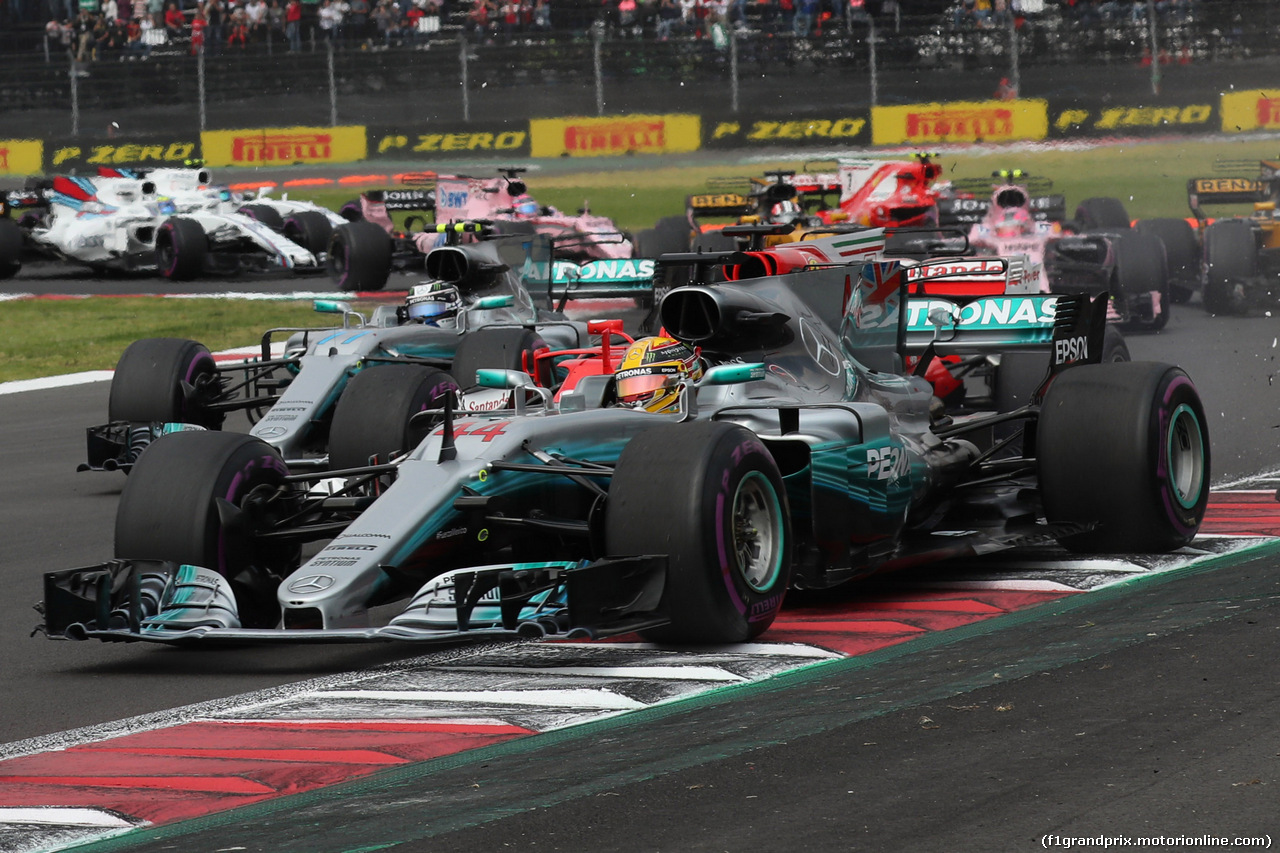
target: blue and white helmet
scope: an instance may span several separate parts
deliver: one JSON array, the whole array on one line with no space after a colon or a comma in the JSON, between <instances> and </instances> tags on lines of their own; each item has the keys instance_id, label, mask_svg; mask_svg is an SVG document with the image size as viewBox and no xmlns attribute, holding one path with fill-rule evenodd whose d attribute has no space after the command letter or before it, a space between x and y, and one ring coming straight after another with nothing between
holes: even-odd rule
<instances>
[{"instance_id":1,"label":"blue and white helmet","mask_svg":"<svg viewBox=\"0 0 1280 853\"><path fill-rule=\"evenodd\" d=\"M456 322L456 317L463 304L458 288L443 281L430 281L412 287L406 300L406 317L409 322L418 322L434 326L453 326Z\"/></svg>"}]
</instances>

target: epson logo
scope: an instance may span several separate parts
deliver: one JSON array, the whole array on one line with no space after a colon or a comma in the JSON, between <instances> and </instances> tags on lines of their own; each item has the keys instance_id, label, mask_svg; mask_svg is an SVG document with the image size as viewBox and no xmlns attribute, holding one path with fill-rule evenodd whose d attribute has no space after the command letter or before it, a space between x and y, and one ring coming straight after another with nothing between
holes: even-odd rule
<instances>
[{"instance_id":1,"label":"epson logo","mask_svg":"<svg viewBox=\"0 0 1280 853\"><path fill-rule=\"evenodd\" d=\"M1072 338L1055 340L1055 363L1062 364L1088 359L1088 339L1086 335Z\"/></svg>"}]
</instances>

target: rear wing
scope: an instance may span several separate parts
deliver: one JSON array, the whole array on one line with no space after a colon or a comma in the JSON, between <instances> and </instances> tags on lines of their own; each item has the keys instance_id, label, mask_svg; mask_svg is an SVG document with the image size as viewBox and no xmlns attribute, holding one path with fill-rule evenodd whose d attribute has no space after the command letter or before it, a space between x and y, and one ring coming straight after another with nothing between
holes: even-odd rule
<instances>
[{"instance_id":1,"label":"rear wing","mask_svg":"<svg viewBox=\"0 0 1280 853\"><path fill-rule=\"evenodd\" d=\"M0 194L0 216L8 216L11 211L44 208L48 207L49 203L42 191L35 189L25 189L27 190L12 191Z\"/></svg>"},{"instance_id":2,"label":"rear wing","mask_svg":"<svg viewBox=\"0 0 1280 853\"><path fill-rule=\"evenodd\" d=\"M1205 204L1255 204L1272 200L1272 180L1247 177L1227 177L1198 177L1189 179L1187 184L1188 204L1194 216L1202 222L1208 218L1201 208Z\"/></svg>"},{"instance_id":3,"label":"rear wing","mask_svg":"<svg viewBox=\"0 0 1280 853\"><path fill-rule=\"evenodd\" d=\"M990 209L990 197L977 198L960 196L938 199L938 220L940 225L972 225L980 222ZM1067 219L1065 195L1059 194L1029 196L1028 209L1032 217L1037 221L1063 222Z\"/></svg>"}]
</instances>

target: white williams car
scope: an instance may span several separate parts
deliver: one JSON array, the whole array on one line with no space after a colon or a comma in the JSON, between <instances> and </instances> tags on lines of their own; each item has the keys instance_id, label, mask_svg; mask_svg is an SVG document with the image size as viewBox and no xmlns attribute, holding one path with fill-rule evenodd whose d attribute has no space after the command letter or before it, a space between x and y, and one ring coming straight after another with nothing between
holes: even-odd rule
<instances>
[{"instance_id":1,"label":"white williams car","mask_svg":"<svg viewBox=\"0 0 1280 853\"><path fill-rule=\"evenodd\" d=\"M18 220L0 219L0 278L15 275L25 259L54 259L81 264L100 271L157 272L170 279L190 279L206 273L230 274L287 269L303 272L322 272L333 225L345 221L336 214L306 202L243 195L213 185L206 169L159 169L148 172L104 170L95 178L59 176L6 198L5 208L24 211Z\"/></svg>"}]
</instances>

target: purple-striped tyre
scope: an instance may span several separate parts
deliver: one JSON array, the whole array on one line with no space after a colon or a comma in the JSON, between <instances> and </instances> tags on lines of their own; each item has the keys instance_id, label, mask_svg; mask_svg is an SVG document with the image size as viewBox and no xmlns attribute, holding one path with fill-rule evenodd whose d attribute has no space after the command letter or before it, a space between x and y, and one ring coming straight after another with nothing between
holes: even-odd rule
<instances>
[{"instance_id":1,"label":"purple-striped tyre","mask_svg":"<svg viewBox=\"0 0 1280 853\"><path fill-rule=\"evenodd\" d=\"M297 502L280 496L287 469L277 450L259 439L239 433L196 431L166 434L151 444L136 462L122 492L115 526L115 555L124 558L158 559L205 567L228 578L235 593L241 621L247 627L273 627L280 613L274 592L280 578L298 565L298 544L258 538L278 515L297 511Z\"/></svg>"},{"instance_id":2,"label":"purple-striped tyre","mask_svg":"<svg viewBox=\"0 0 1280 853\"><path fill-rule=\"evenodd\" d=\"M621 454L609 487L605 523L605 549L612 556L663 554L669 559L663 602L671 624L644 632L646 637L659 642L707 644L743 642L760 634L771 625L781 606L791 576L790 519L783 482L774 458L752 432L735 424L703 421L655 426L631 440Z\"/></svg>"},{"instance_id":3,"label":"purple-striped tyre","mask_svg":"<svg viewBox=\"0 0 1280 853\"><path fill-rule=\"evenodd\" d=\"M1182 547L1194 538L1203 520L1209 495L1210 447L1206 418L1195 385L1179 367L1160 363L1132 362L1073 367L1053 380L1035 427L1041 496L1048 521L1085 525L1088 529L1062 536L1060 542L1075 552L1159 553Z\"/></svg>"},{"instance_id":4,"label":"purple-striped tyre","mask_svg":"<svg viewBox=\"0 0 1280 853\"><path fill-rule=\"evenodd\" d=\"M196 220L184 217L171 217L159 226L156 233L155 260L158 271L163 277L177 281L184 281L196 278L203 271L205 258L208 252L208 240L200 223Z\"/></svg>"},{"instance_id":5,"label":"purple-striped tyre","mask_svg":"<svg viewBox=\"0 0 1280 853\"><path fill-rule=\"evenodd\" d=\"M117 363L111 386L108 405L108 419L112 421L186 423L216 429L221 427L224 417L221 411L210 408L210 404L221 394L215 362L207 347L195 341L173 338L149 338L135 341L127 347Z\"/></svg>"}]
</instances>

